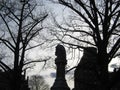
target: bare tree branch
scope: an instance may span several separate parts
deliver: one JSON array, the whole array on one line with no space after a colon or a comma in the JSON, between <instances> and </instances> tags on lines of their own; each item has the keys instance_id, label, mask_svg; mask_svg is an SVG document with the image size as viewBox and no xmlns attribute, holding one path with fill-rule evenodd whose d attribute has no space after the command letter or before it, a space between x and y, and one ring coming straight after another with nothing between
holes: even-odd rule
<instances>
[{"instance_id":1,"label":"bare tree branch","mask_svg":"<svg viewBox=\"0 0 120 90\"><path fill-rule=\"evenodd\" d=\"M0 39L10 50L14 52L15 47L11 44L8 40L0 38Z\"/></svg>"},{"instance_id":2,"label":"bare tree branch","mask_svg":"<svg viewBox=\"0 0 120 90\"><path fill-rule=\"evenodd\" d=\"M23 64L26 65L33 63L40 62L45 62L51 59L51 57L48 58L43 60L39 59L41 60L30 61Z\"/></svg>"},{"instance_id":3,"label":"bare tree branch","mask_svg":"<svg viewBox=\"0 0 120 90\"><path fill-rule=\"evenodd\" d=\"M8 24L2 15L0 13L0 15L6 26L12 39L15 44L16 44L15 38L13 36Z\"/></svg>"}]
</instances>

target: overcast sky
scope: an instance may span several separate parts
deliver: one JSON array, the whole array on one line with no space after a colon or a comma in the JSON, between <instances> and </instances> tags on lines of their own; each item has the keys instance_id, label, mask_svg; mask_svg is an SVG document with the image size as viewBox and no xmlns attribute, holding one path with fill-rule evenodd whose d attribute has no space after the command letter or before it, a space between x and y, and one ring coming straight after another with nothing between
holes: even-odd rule
<instances>
[{"instance_id":1,"label":"overcast sky","mask_svg":"<svg viewBox=\"0 0 120 90\"><path fill-rule=\"evenodd\" d=\"M40 63L36 64L34 68L29 71L29 75L37 75L35 74L43 76L45 79L48 84L49 82L50 87L53 85L55 77L56 70L53 68L42 69L43 65L43 63ZM51 3L49 0L45 1L46 0L42 0L46 3L44 3L46 8L47 8L47 11L50 11L51 14L51 12L54 13L55 16L57 16L57 20L61 20L62 17L61 16L63 15L63 11L64 7L60 5ZM72 83L74 83L72 79L70 79L72 75L73 76L74 71L69 72L66 76L67 78L67 81L70 87L73 88L74 84ZM40 56L41 51L40 51L36 53L37 48L35 51L31 52L30 56L33 56L33 58L37 56ZM72 67L77 64L78 61L76 60L72 60L74 61L69 60L68 62L68 66L69 65ZM53 54L53 59L55 57L54 52L55 54L55 48L51 51L46 53L45 51L44 54L48 55L46 54L51 53L52 56ZM117 59L113 61L111 62L114 63L118 62L118 59ZM66 12L67 15L68 13L68 11L65 12L64 10L64 16ZM55 66L54 61L50 62L53 63L50 65L54 64ZM112 70L111 68L110 70Z\"/></svg>"}]
</instances>

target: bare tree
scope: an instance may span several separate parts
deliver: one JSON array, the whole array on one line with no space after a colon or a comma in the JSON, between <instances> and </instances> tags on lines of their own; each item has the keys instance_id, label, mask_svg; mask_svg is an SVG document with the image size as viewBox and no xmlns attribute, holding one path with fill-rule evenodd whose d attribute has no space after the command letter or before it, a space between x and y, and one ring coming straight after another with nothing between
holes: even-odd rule
<instances>
[{"instance_id":1,"label":"bare tree","mask_svg":"<svg viewBox=\"0 0 120 90\"><path fill-rule=\"evenodd\" d=\"M1 60L0 61L0 65L4 70L12 72L11 73L13 78L9 81L11 81L11 90L20 90L21 84L21 78L24 66L30 63L32 62L24 62L26 61L26 57L25 56L27 51L34 48L39 46L43 44L45 42L39 42L41 43L31 45L32 41L34 41L36 36L38 35L43 28L42 23L48 15L46 12L39 8L39 10L38 11L37 7L41 7L42 9L42 5L37 5L38 2L35 2L35 0L12 0L6 1L8 0L2 0L0 4L0 28L1 26L0 33L0 43L4 43L2 44L8 48L3 49L5 50L6 49L10 50L11 54L12 57L13 55L13 68L9 67L6 63ZM45 61L47 60L42 60ZM34 62L36 62L35 60ZM42 62L41 60L40 62Z\"/></svg>"},{"instance_id":2,"label":"bare tree","mask_svg":"<svg viewBox=\"0 0 120 90\"><path fill-rule=\"evenodd\" d=\"M61 24L59 24L55 19L54 21L56 25L58 28L56 30L52 30L54 35L55 35L57 40L58 40L64 44L68 45L71 48L78 49L91 46L96 47L98 51L97 57L98 59L98 74L99 78L105 89L106 90L107 90L111 87L113 83L117 82L120 70L119 69L114 78L112 78L112 82L109 82L109 78L108 65L111 60L115 57L119 56L120 54L119 47L120 49L120 1L118 0L56 0L51 0L62 5L66 8L66 7L73 11L74 15L69 17L71 19L65 21L65 17L63 22L66 22Z\"/></svg>"},{"instance_id":3,"label":"bare tree","mask_svg":"<svg viewBox=\"0 0 120 90\"><path fill-rule=\"evenodd\" d=\"M49 89L49 85L45 82L43 77L41 76L34 75L30 77L29 84L31 90L48 90Z\"/></svg>"}]
</instances>

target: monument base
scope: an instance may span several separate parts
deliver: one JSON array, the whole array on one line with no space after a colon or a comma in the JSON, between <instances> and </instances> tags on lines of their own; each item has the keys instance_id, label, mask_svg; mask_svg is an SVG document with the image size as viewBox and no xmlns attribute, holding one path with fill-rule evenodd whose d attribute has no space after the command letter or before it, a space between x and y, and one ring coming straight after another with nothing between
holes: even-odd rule
<instances>
[{"instance_id":1,"label":"monument base","mask_svg":"<svg viewBox=\"0 0 120 90\"><path fill-rule=\"evenodd\" d=\"M51 86L51 90L70 90L70 89L67 84L65 79L59 78L57 79L56 79L52 87Z\"/></svg>"}]
</instances>

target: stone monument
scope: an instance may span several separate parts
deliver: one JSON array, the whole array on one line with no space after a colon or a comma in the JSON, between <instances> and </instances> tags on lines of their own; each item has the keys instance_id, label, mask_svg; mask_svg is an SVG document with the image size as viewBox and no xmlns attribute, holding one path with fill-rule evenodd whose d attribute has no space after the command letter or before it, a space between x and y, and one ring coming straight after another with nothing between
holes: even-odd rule
<instances>
[{"instance_id":1,"label":"stone monument","mask_svg":"<svg viewBox=\"0 0 120 90\"><path fill-rule=\"evenodd\" d=\"M65 48L61 45L57 45L55 55L58 57L55 59L55 63L57 67L56 76L55 82L54 83L52 87L51 86L51 90L70 90L70 89L67 84L65 77L65 67L67 63L66 57L66 53Z\"/></svg>"},{"instance_id":2,"label":"stone monument","mask_svg":"<svg viewBox=\"0 0 120 90\"><path fill-rule=\"evenodd\" d=\"M92 47L87 47L84 49L83 58L82 56L81 60L76 69L75 72L74 76L75 80L74 83L75 81L75 88L72 90L103 90L98 87L100 87L100 83L98 78L97 65L98 67L97 62L97 52L96 48Z\"/></svg>"}]
</instances>

